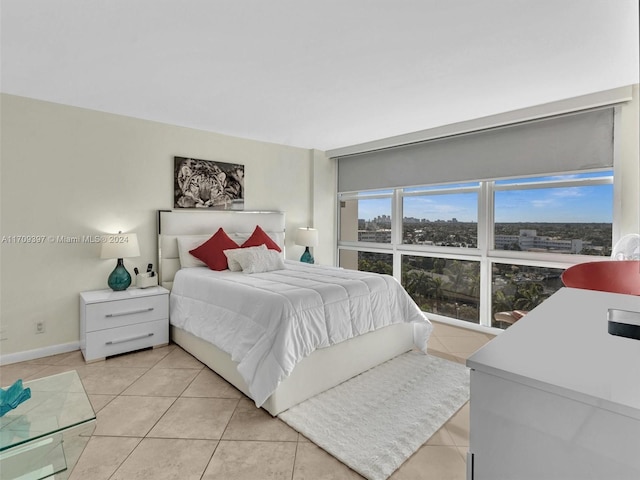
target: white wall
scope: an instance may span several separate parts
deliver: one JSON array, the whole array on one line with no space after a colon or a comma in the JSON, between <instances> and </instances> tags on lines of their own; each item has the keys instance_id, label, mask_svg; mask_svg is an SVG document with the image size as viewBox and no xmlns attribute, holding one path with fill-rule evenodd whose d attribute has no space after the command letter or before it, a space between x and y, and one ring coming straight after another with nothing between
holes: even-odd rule
<instances>
[{"instance_id":1,"label":"white wall","mask_svg":"<svg viewBox=\"0 0 640 480\"><path fill-rule=\"evenodd\" d=\"M156 261L156 210L173 208L173 156L182 156L245 164L245 210L279 210L287 212L287 232L314 223L320 226L321 247L314 253L321 263L333 263L335 211L334 165L321 152L265 143L2 94L1 99L1 234L5 239L1 246L0 307L1 336L0 351L3 363L41 354L76 348L79 337L79 291L107 288L106 280L116 261L99 259L99 245L87 243L65 243L47 240L41 244L8 243L7 237L16 235L79 236L121 231L137 233L142 256L124 261L129 270ZM304 248L293 244L293 235L287 235L287 258L298 259ZM324 195L327 203L321 215L314 211L314 201L323 202ZM46 333L35 334L36 321L45 321ZM331 184L314 186L315 181L326 182L331 178Z\"/></svg>"},{"instance_id":2,"label":"white wall","mask_svg":"<svg viewBox=\"0 0 640 480\"><path fill-rule=\"evenodd\" d=\"M316 263L331 265L335 264L337 218L337 203L336 160L327 158L323 151L313 150L312 193L313 227L319 230L319 245L312 250Z\"/></svg>"},{"instance_id":3,"label":"white wall","mask_svg":"<svg viewBox=\"0 0 640 480\"><path fill-rule=\"evenodd\" d=\"M640 233L640 92L639 85L635 84L633 88L633 97L631 101L622 105L617 119L616 134L616 139L614 143L615 156L616 162L614 166L614 178L616 195L615 199L618 215L614 222L614 241L629 233Z\"/></svg>"}]
</instances>

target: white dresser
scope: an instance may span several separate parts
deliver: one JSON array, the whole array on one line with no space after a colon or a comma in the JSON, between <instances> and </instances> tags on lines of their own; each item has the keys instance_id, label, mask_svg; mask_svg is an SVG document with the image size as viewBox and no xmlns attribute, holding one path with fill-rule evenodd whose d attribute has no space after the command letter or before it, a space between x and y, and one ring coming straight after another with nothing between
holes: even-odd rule
<instances>
[{"instance_id":1,"label":"white dresser","mask_svg":"<svg viewBox=\"0 0 640 480\"><path fill-rule=\"evenodd\" d=\"M168 318L169 314L169 291L162 287L151 287L146 289L132 288L118 292L110 290L87 291L80 294L80 337L81 349L86 362L101 360L107 357L148 347L166 345L169 340Z\"/></svg>"},{"instance_id":2,"label":"white dresser","mask_svg":"<svg viewBox=\"0 0 640 480\"><path fill-rule=\"evenodd\" d=\"M467 470L467 480L640 480L640 341L611 335L608 330L607 312L609 308L640 312L640 297L568 288L563 288L506 331L469 357L466 365L471 368L470 440Z\"/></svg>"}]
</instances>

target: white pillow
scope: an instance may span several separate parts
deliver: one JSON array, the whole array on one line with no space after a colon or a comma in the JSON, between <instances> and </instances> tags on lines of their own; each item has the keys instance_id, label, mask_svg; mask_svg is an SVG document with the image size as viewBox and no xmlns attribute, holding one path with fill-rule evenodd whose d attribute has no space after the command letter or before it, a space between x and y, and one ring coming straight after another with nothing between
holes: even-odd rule
<instances>
[{"instance_id":1,"label":"white pillow","mask_svg":"<svg viewBox=\"0 0 640 480\"><path fill-rule=\"evenodd\" d=\"M263 244L255 247L250 247L233 249L223 250L223 252L227 258L228 267L230 271L238 272L243 270L242 266L238 259L250 255L252 251L262 251L267 250L267 246Z\"/></svg>"},{"instance_id":2,"label":"white pillow","mask_svg":"<svg viewBox=\"0 0 640 480\"><path fill-rule=\"evenodd\" d=\"M229 270L234 271L242 271L243 269L239 259L244 258L253 254L252 252L263 251L268 249L264 244L259 246L243 248L222 250L227 259Z\"/></svg>"},{"instance_id":3,"label":"white pillow","mask_svg":"<svg viewBox=\"0 0 640 480\"><path fill-rule=\"evenodd\" d=\"M228 250L224 250L224 253L227 257L230 268L233 262L237 262L241 266L243 273L251 274L254 273L260 273L284 269L285 267L281 254L275 250L269 250L264 244L257 247L252 247Z\"/></svg>"},{"instance_id":4,"label":"white pillow","mask_svg":"<svg viewBox=\"0 0 640 480\"><path fill-rule=\"evenodd\" d=\"M191 235L177 236L178 252L181 268L185 268L205 266L206 268L206 264L188 252L196 248L207 241L213 234L209 235Z\"/></svg>"}]
</instances>

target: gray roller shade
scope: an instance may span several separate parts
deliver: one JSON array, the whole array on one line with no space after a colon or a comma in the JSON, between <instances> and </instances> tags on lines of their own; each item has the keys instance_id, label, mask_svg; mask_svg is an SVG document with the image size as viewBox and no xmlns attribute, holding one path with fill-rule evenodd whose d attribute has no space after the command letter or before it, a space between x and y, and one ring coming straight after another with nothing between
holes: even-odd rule
<instances>
[{"instance_id":1,"label":"gray roller shade","mask_svg":"<svg viewBox=\"0 0 640 480\"><path fill-rule=\"evenodd\" d=\"M613 166L613 129L614 107L560 116L450 137L368 152L338 158L338 192L350 192L386 188L411 186L545 174L608 167Z\"/></svg>"}]
</instances>

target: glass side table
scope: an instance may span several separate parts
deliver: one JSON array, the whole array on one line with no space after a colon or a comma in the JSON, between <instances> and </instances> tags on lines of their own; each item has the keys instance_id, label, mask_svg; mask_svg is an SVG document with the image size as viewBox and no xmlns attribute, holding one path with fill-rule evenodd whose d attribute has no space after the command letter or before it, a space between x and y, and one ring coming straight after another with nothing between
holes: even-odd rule
<instances>
[{"instance_id":1,"label":"glass side table","mask_svg":"<svg viewBox=\"0 0 640 480\"><path fill-rule=\"evenodd\" d=\"M27 400L0 418L0 480L34 480L46 478L67 479L95 428L95 414L78 375L75 370L23 383L23 387L31 389L31 398Z\"/></svg>"}]
</instances>

